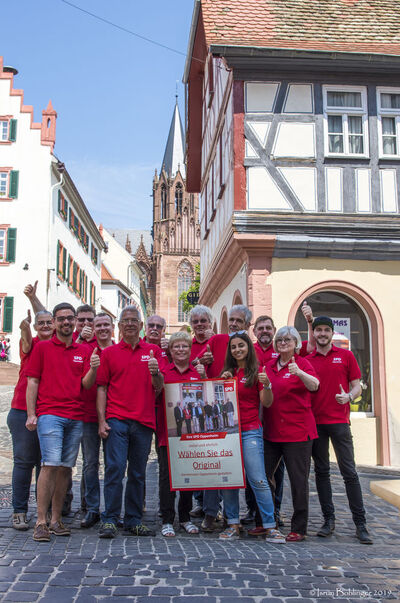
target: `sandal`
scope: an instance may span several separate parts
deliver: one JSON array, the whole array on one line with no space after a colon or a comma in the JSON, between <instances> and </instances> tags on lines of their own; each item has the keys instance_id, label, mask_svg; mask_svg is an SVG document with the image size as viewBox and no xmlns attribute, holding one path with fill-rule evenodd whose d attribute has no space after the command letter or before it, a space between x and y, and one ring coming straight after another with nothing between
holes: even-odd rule
<instances>
[{"instance_id":1,"label":"sandal","mask_svg":"<svg viewBox=\"0 0 400 603\"><path fill-rule=\"evenodd\" d=\"M219 538L219 539L224 540L232 540L239 539L239 530L236 528L232 526L228 526L224 531L220 533Z\"/></svg>"},{"instance_id":2,"label":"sandal","mask_svg":"<svg viewBox=\"0 0 400 603\"><path fill-rule=\"evenodd\" d=\"M299 542L305 540L306 536L303 534L298 533L294 532L290 532L286 537L286 542Z\"/></svg>"},{"instance_id":3,"label":"sandal","mask_svg":"<svg viewBox=\"0 0 400 603\"><path fill-rule=\"evenodd\" d=\"M161 533L163 537L170 538L175 537L175 532L172 524L163 524L161 529Z\"/></svg>"},{"instance_id":4,"label":"sandal","mask_svg":"<svg viewBox=\"0 0 400 603\"><path fill-rule=\"evenodd\" d=\"M188 521L180 524L181 526L187 533L192 535L200 533L199 532L199 528L190 521Z\"/></svg>"},{"instance_id":5,"label":"sandal","mask_svg":"<svg viewBox=\"0 0 400 603\"><path fill-rule=\"evenodd\" d=\"M282 544L286 542L285 537L278 529L272 528L270 528L266 530L266 535L265 539L267 542L271 542L277 544Z\"/></svg>"}]
</instances>

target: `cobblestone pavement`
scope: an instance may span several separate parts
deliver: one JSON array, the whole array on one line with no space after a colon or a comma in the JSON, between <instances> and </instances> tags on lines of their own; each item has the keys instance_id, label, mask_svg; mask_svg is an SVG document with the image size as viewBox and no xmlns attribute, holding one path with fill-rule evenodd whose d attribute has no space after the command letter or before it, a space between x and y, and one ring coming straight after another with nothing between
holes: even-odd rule
<instances>
[{"instance_id":1,"label":"cobblestone pavement","mask_svg":"<svg viewBox=\"0 0 400 603\"><path fill-rule=\"evenodd\" d=\"M399 516L397 510L369 492L369 480L378 478L382 471L363 468L361 478L370 528L375 540L374 546L361 545L355 538L342 481L333 464L334 499L337 511L337 530L329 539L320 539L315 535L322 522L313 477L310 483L310 515L309 536L304 543L275 545L245 536L236 542L219 542L217 534L193 536L177 531L176 539L164 539L160 534L157 489L157 462L153 451L148 466L145 522L158 530L155 538L137 538L120 534L113 540L99 540L96 529L78 530L79 470L75 478L73 511L66 521L74 527L71 537L53 537L52 543L34 543L31 532L18 532L10 528L10 486L9 473L0 471L0 601L36 601L52 603L74 602L87 603L98 601L127 601L159 603L234 603L281 601L288 602L369 601L400 600ZM9 408L5 404L6 395L0 389L0 457L11 450L4 416ZM283 509L287 519L291 516L290 487L285 485ZM282 531L289 532L288 525Z\"/></svg>"}]
</instances>

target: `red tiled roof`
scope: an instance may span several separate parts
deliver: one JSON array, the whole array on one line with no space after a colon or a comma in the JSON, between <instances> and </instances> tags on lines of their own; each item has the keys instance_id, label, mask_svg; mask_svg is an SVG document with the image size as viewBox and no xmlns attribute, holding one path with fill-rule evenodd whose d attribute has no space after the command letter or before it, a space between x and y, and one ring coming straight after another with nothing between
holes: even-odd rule
<instances>
[{"instance_id":1,"label":"red tiled roof","mask_svg":"<svg viewBox=\"0 0 400 603\"><path fill-rule=\"evenodd\" d=\"M390 54L400 55L400 0L201 0L202 12L207 44L276 48Z\"/></svg>"},{"instance_id":2,"label":"red tiled roof","mask_svg":"<svg viewBox=\"0 0 400 603\"><path fill-rule=\"evenodd\" d=\"M104 280L114 280L113 276L111 274L104 264L102 262L101 267L101 279Z\"/></svg>"}]
</instances>

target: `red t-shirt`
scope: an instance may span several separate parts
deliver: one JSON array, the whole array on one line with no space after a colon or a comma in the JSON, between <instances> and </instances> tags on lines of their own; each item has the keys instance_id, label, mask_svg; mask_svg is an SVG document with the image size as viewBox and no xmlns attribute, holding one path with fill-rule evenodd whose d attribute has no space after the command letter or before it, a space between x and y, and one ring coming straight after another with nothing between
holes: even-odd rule
<instances>
[{"instance_id":1,"label":"red t-shirt","mask_svg":"<svg viewBox=\"0 0 400 603\"><path fill-rule=\"evenodd\" d=\"M83 405L83 409L84 415L83 420L87 423L97 423L98 419L96 406L97 390L97 385L96 383L88 390L82 387L81 390L81 398ZM97 346L97 353L101 362L102 354L103 350L97 345L96 339L80 344L85 348L89 357L89 359L95 349ZM111 343L114 345L114 342Z\"/></svg>"},{"instance_id":2,"label":"red t-shirt","mask_svg":"<svg viewBox=\"0 0 400 603\"><path fill-rule=\"evenodd\" d=\"M312 395L312 407L317 424L349 423L350 407L348 403L344 404L340 404L335 400L335 395L340 393L340 384L346 393L349 389L350 382L361 378L361 372L357 362L352 352L332 345L331 349L325 357L316 350L306 358L314 368L320 380L320 385L319 390Z\"/></svg>"},{"instance_id":3,"label":"red t-shirt","mask_svg":"<svg viewBox=\"0 0 400 603\"><path fill-rule=\"evenodd\" d=\"M108 387L107 394L106 418L116 418L120 420L134 420L153 429L156 427L155 416L155 391L152 385L151 377L148 367L148 361L152 350L161 367L162 363L161 351L158 346L140 340L134 348L122 340L117 344L103 350L101 364L98 370L96 384Z\"/></svg>"},{"instance_id":4,"label":"red t-shirt","mask_svg":"<svg viewBox=\"0 0 400 603\"><path fill-rule=\"evenodd\" d=\"M40 380L38 390L36 409L37 416L48 414L76 420L83 420L83 407L80 394L82 379L90 368L89 357L84 347L74 342L68 347L54 335L51 340L38 342L31 353L26 375Z\"/></svg>"},{"instance_id":5,"label":"red t-shirt","mask_svg":"<svg viewBox=\"0 0 400 603\"><path fill-rule=\"evenodd\" d=\"M286 366L278 371L278 359L273 359L266 367L267 373L272 385L272 390L274 398L271 407L263 409L264 439L279 442L291 442L304 441L318 437L315 421L311 405L311 393L305 386L299 377L290 374ZM304 358L296 355L296 362L300 369L313 376L317 376L311 364Z\"/></svg>"},{"instance_id":6,"label":"red t-shirt","mask_svg":"<svg viewBox=\"0 0 400 603\"><path fill-rule=\"evenodd\" d=\"M192 341L192 345L190 357L190 361L191 361L202 356L205 351L206 353L207 345L209 343L210 339L206 341L201 343L196 340L196 337L193 337Z\"/></svg>"},{"instance_id":7,"label":"red t-shirt","mask_svg":"<svg viewBox=\"0 0 400 603\"><path fill-rule=\"evenodd\" d=\"M241 429L243 431L255 430L261 427L261 422L259 417L260 399L260 392L263 388L263 386L258 380L252 387L245 387L246 379L243 368L236 370L235 375L237 378L237 391L239 404Z\"/></svg>"},{"instance_id":8,"label":"red t-shirt","mask_svg":"<svg viewBox=\"0 0 400 603\"><path fill-rule=\"evenodd\" d=\"M227 349L229 341L229 334L219 334L211 337L205 345L209 345L214 358L213 364L206 365L207 378L212 378L219 378L224 366Z\"/></svg>"},{"instance_id":9,"label":"red t-shirt","mask_svg":"<svg viewBox=\"0 0 400 603\"><path fill-rule=\"evenodd\" d=\"M167 383L196 381L200 380L200 374L191 366L185 371L181 373L174 363L170 363L163 368L164 382ZM167 433L165 411L164 393L157 398L157 425L156 432L159 446L167 446Z\"/></svg>"},{"instance_id":10,"label":"red t-shirt","mask_svg":"<svg viewBox=\"0 0 400 603\"><path fill-rule=\"evenodd\" d=\"M148 343L145 337L141 340L145 343L147 343L150 345L156 345L159 349L161 353L161 356L159 360L158 358L159 364L160 371L164 366L169 365L170 361L168 357L167 350L163 349L160 345Z\"/></svg>"},{"instance_id":11,"label":"red t-shirt","mask_svg":"<svg viewBox=\"0 0 400 603\"><path fill-rule=\"evenodd\" d=\"M254 347L256 352L257 357L261 367L262 368L268 364L273 358L277 358L279 354L275 351L272 343L264 350L258 341L254 343Z\"/></svg>"},{"instance_id":12,"label":"red t-shirt","mask_svg":"<svg viewBox=\"0 0 400 603\"><path fill-rule=\"evenodd\" d=\"M26 355L22 349L22 340L20 340L19 345L20 357L21 361L18 381L15 388L13 398L11 404L11 408L27 411L26 401L27 373L28 361L35 345L40 341L37 336L32 339L31 349Z\"/></svg>"},{"instance_id":13,"label":"red t-shirt","mask_svg":"<svg viewBox=\"0 0 400 603\"><path fill-rule=\"evenodd\" d=\"M299 354L301 357L305 357L309 354L307 350L308 342L308 340L302 342L301 348L299 352Z\"/></svg>"}]
</instances>

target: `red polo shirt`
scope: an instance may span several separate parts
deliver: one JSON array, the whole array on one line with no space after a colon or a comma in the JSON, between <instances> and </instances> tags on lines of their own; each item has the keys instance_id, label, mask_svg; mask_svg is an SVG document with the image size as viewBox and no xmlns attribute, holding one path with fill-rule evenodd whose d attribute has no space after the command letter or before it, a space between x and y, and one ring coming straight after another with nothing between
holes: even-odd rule
<instances>
[{"instance_id":1,"label":"red polo shirt","mask_svg":"<svg viewBox=\"0 0 400 603\"><path fill-rule=\"evenodd\" d=\"M279 354L275 351L272 343L264 350L257 340L254 345L257 357L261 367L266 366L273 358L277 358Z\"/></svg>"},{"instance_id":2,"label":"red polo shirt","mask_svg":"<svg viewBox=\"0 0 400 603\"><path fill-rule=\"evenodd\" d=\"M335 400L335 395L340 393L340 384L346 393L349 389L350 382L361 378L361 372L356 360L352 352L332 345L331 349L326 356L314 350L307 358L314 368L317 373L320 380L320 385L319 390L312 395L312 407L317 424L349 423L350 407L348 403L344 404L340 404Z\"/></svg>"},{"instance_id":3,"label":"red polo shirt","mask_svg":"<svg viewBox=\"0 0 400 603\"><path fill-rule=\"evenodd\" d=\"M311 405L311 393L305 386L299 377L290 374L286 366L278 371L278 359L270 361L266 368L268 376L271 382L274 399L270 408L263 408L264 439L279 442L294 442L318 438L315 421ZM296 355L296 362L300 369L313 376L318 377L308 360Z\"/></svg>"},{"instance_id":4,"label":"red polo shirt","mask_svg":"<svg viewBox=\"0 0 400 603\"><path fill-rule=\"evenodd\" d=\"M21 362L20 366L19 375L18 381L15 388L13 398L11 404L11 408L27 411L26 402L27 372L28 361L35 345L40 341L37 336L32 339L31 349L26 355L22 349L22 340L20 340L19 345L19 350Z\"/></svg>"},{"instance_id":5,"label":"red polo shirt","mask_svg":"<svg viewBox=\"0 0 400 603\"><path fill-rule=\"evenodd\" d=\"M299 354L301 357L305 357L309 354L307 350L308 342L308 340L302 342L301 348L299 352Z\"/></svg>"},{"instance_id":6,"label":"red polo shirt","mask_svg":"<svg viewBox=\"0 0 400 603\"><path fill-rule=\"evenodd\" d=\"M161 352L161 356L159 360L159 364L160 370L165 366L169 364L171 362L170 361L168 357L167 350L164 349L160 346L156 344L152 344L147 342L146 338L145 337L141 340L145 343L148 343L148 345L154 345L159 348L160 352Z\"/></svg>"},{"instance_id":7,"label":"red polo shirt","mask_svg":"<svg viewBox=\"0 0 400 603\"><path fill-rule=\"evenodd\" d=\"M207 344L209 345L214 358L213 364L206 365L207 378L219 378L224 366L227 349L229 341L229 334L219 334L213 336L208 340Z\"/></svg>"},{"instance_id":8,"label":"red polo shirt","mask_svg":"<svg viewBox=\"0 0 400 603\"><path fill-rule=\"evenodd\" d=\"M262 425L259 417L260 399L260 392L263 388L263 386L258 380L252 387L245 387L246 379L243 368L236 370L235 375L237 378L238 396L240 415L241 430L246 431L258 429Z\"/></svg>"},{"instance_id":9,"label":"red polo shirt","mask_svg":"<svg viewBox=\"0 0 400 603\"><path fill-rule=\"evenodd\" d=\"M51 340L38 342L31 353L26 375L40 380L38 390L36 409L37 416L48 414L70 419L83 420L83 409L80 395L82 379L90 368L89 357L83 346L73 343L68 347L54 335Z\"/></svg>"},{"instance_id":10,"label":"red polo shirt","mask_svg":"<svg viewBox=\"0 0 400 603\"><path fill-rule=\"evenodd\" d=\"M174 363L170 363L164 367L163 372L165 384L166 383L187 382L200 380L200 375L190 364L188 369L181 373ZM157 398L157 424L156 433L159 446L167 446L167 433L165 411L164 393Z\"/></svg>"},{"instance_id":11,"label":"red polo shirt","mask_svg":"<svg viewBox=\"0 0 400 603\"><path fill-rule=\"evenodd\" d=\"M96 406L97 390L97 385L96 383L88 390L82 387L81 392L81 398L83 405L83 409L84 415L83 420L87 423L97 423L98 419ZM97 354L101 360L103 351L97 344L96 338L95 341L86 342L81 344L85 349L89 357L89 359L92 354L95 348L97 347ZM114 345L114 342L111 343Z\"/></svg>"},{"instance_id":12,"label":"red polo shirt","mask_svg":"<svg viewBox=\"0 0 400 603\"><path fill-rule=\"evenodd\" d=\"M106 419L115 418L122 420L134 420L153 429L156 427L155 416L155 391L152 385L150 373L148 367L148 361L150 357L150 351L154 352L154 357L162 364L161 350L158 346L139 340L135 348L122 340L117 344L103 350L101 364L98 370L96 384L107 387Z\"/></svg>"},{"instance_id":13,"label":"red polo shirt","mask_svg":"<svg viewBox=\"0 0 400 603\"><path fill-rule=\"evenodd\" d=\"M209 343L210 339L205 341L201 343L196 340L196 337L193 337L192 342L192 346L191 350L190 361L191 361L202 356L206 351L208 343Z\"/></svg>"}]
</instances>

